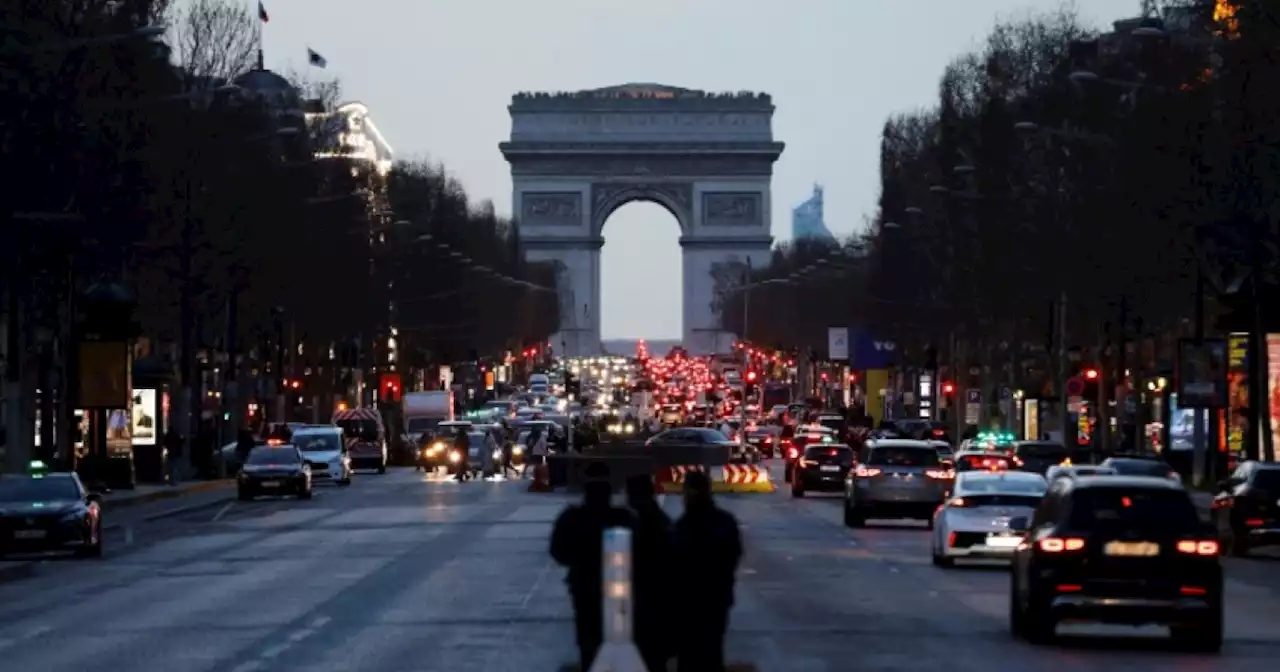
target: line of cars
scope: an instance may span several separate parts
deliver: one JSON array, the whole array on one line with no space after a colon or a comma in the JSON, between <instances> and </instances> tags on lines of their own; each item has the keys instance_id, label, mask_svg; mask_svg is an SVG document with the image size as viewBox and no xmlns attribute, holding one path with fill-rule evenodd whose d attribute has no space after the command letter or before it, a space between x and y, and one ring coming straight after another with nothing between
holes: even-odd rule
<instances>
[{"instance_id":1,"label":"line of cars","mask_svg":"<svg viewBox=\"0 0 1280 672\"><path fill-rule=\"evenodd\" d=\"M965 450L948 459L926 440L871 440L856 454L847 445L812 445L797 464L793 487L844 491L844 523L861 528L871 518L914 518L926 521L930 530L930 551L934 565L949 568L961 559L1003 560L1011 562L1010 632L1035 644L1052 640L1059 622L1076 620L1129 625L1157 624L1169 626L1176 643L1196 651L1217 652L1223 644L1223 599L1220 537L1240 531L1267 530L1245 541L1259 543L1274 531L1280 500L1260 486L1280 477L1280 465L1253 464L1224 482L1219 501L1232 503L1215 507L1215 525L1202 521L1188 491L1162 460L1115 456L1098 465L1073 465L1069 456L1041 471L1050 450L1039 441L998 450ZM1241 522L1229 522L1236 506L1246 509Z\"/></svg>"}]
</instances>

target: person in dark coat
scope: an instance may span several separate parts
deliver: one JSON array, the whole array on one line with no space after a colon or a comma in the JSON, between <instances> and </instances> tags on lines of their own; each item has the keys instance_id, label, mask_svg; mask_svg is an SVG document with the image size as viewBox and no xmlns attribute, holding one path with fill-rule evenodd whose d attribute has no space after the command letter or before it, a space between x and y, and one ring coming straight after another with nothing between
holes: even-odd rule
<instances>
[{"instance_id":1,"label":"person in dark coat","mask_svg":"<svg viewBox=\"0 0 1280 672\"><path fill-rule=\"evenodd\" d=\"M652 477L644 474L631 476L626 483L628 504L636 516L636 527L633 539L632 565L633 585L633 630L636 643L647 668L651 671L666 671L667 661L675 651L670 639L674 632L665 627L671 595L666 587L674 573L670 564L672 522L656 499Z\"/></svg>"},{"instance_id":2,"label":"person in dark coat","mask_svg":"<svg viewBox=\"0 0 1280 672\"><path fill-rule=\"evenodd\" d=\"M169 485L174 486L178 485L180 465L183 454L184 438L176 429L171 427L163 437L163 446L166 452L166 458L165 462L166 474Z\"/></svg>"},{"instance_id":3,"label":"person in dark coat","mask_svg":"<svg viewBox=\"0 0 1280 672\"><path fill-rule=\"evenodd\" d=\"M550 547L551 558L568 570L566 579L574 607L577 640L582 672L589 671L603 639L602 587L603 543L604 530L614 527L626 527L635 530L634 516L626 509L611 505L612 493L606 465L598 462L587 467L583 504L566 508L558 518L553 529Z\"/></svg>"},{"instance_id":4,"label":"person in dark coat","mask_svg":"<svg viewBox=\"0 0 1280 672\"><path fill-rule=\"evenodd\" d=\"M469 461L470 449L470 437L465 428L461 428L456 432L453 446L460 454L460 460L457 465L457 473L454 479L460 482L470 480L471 476L471 466Z\"/></svg>"},{"instance_id":5,"label":"person in dark coat","mask_svg":"<svg viewBox=\"0 0 1280 672\"><path fill-rule=\"evenodd\" d=\"M238 434L235 450L235 464L237 469L241 468L245 463L249 454L257 444L252 430L248 428L242 428Z\"/></svg>"},{"instance_id":6,"label":"person in dark coat","mask_svg":"<svg viewBox=\"0 0 1280 672\"><path fill-rule=\"evenodd\" d=\"M729 613L733 603L735 575L742 553L741 537L737 521L731 514L717 507L713 502L710 481L704 473L695 472L685 476L685 512L673 527L671 563L680 570L675 574L680 584L682 622L677 652L678 668L681 672L724 672L724 641L727 630Z\"/></svg>"}]
</instances>

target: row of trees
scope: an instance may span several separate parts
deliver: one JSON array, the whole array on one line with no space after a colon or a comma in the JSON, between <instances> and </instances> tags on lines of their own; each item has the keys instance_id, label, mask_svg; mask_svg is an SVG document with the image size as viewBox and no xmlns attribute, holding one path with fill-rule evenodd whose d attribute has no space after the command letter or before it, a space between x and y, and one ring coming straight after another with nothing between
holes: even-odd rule
<instances>
[{"instance_id":1,"label":"row of trees","mask_svg":"<svg viewBox=\"0 0 1280 672\"><path fill-rule=\"evenodd\" d=\"M16 0L0 8L0 164L11 182L0 194L0 277L8 304L11 361L5 363L12 382L24 377L24 407L9 418L31 417L31 394L51 366L38 355L52 349L69 355L74 298L95 282L122 283L135 294L139 333L148 338L159 361L176 366L188 387L232 352L248 357L242 369L268 370L287 360L296 372L335 360L336 345L359 344L361 366L386 367L397 348L401 365L427 366L474 354L489 354L547 338L557 319L553 293L534 286L550 284L548 269L522 263L511 223L496 216L491 205L472 201L440 165L404 162L391 166L353 151L336 83L262 71L251 7L235 0L193 0L177 7L164 0ZM403 330L393 347L387 339L394 327Z\"/></svg>"},{"instance_id":2,"label":"row of trees","mask_svg":"<svg viewBox=\"0 0 1280 672\"><path fill-rule=\"evenodd\" d=\"M778 249L772 266L756 274L751 300L765 310L785 304L793 319L755 321L748 335L753 341L825 350L827 326L856 325L899 343L911 358L932 343L945 353L957 341L980 361L1012 346L1029 356L1048 347L1062 330L1066 347L1088 350L1127 339L1148 340L1145 363L1155 366L1178 335L1190 335L1203 321L1197 310L1197 285L1206 289L1209 318L1233 303L1226 293L1255 285L1265 292L1276 266L1276 156L1280 101L1266 84L1279 66L1266 56L1280 35L1272 1L1188 0L1142 4L1143 19L1119 22L1114 32L1100 33L1083 25L1069 8L997 25L980 49L956 58L940 77L936 106L889 118L882 132L880 204L867 230L835 246L808 243ZM734 310L726 327L742 333Z\"/></svg>"}]
</instances>

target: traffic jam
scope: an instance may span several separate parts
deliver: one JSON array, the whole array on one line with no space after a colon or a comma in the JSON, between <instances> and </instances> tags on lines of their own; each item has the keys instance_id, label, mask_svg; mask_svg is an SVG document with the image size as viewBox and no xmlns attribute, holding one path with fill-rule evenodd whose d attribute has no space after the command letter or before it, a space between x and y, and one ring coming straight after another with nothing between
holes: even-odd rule
<instances>
[{"instance_id":1,"label":"traffic jam","mask_svg":"<svg viewBox=\"0 0 1280 672\"><path fill-rule=\"evenodd\" d=\"M854 536L874 524L916 522L937 571L951 571L970 563L1007 565L1011 570L1010 632L1032 643L1048 642L1061 621L1168 625L1177 644L1199 651L1219 651L1223 635L1223 555L1240 556L1280 543L1280 521L1272 504L1280 495L1280 464L1243 462L1202 513L1175 471L1157 457L1115 454L1103 456L1044 440L1023 440L1002 428L971 429L957 441L946 424L915 418L873 420L860 405L845 405L842 398L797 395L796 363L782 355L745 348L732 356L694 357L679 348L653 357L642 343L633 357L549 359L515 383L478 395L464 386L404 393L379 409L339 407L328 424L278 423L261 437L245 434L222 448L221 459L235 479L239 499L311 498L318 486L345 487L357 478L376 478L394 466L422 471L428 482L513 481L536 477L530 470L558 454L606 451L619 440L654 447L666 442L714 444L728 448L727 477L763 469L779 483L776 498L828 497L841 505L843 524ZM101 556L102 500L75 477L34 464L31 473L0 478L0 524L10 531L0 552L70 551L85 557Z\"/></svg>"}]
</instances>

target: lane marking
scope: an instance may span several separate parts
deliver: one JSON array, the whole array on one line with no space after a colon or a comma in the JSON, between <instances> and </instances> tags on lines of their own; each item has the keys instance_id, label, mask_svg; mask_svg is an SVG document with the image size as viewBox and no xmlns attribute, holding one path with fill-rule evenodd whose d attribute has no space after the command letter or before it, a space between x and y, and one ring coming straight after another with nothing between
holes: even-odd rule
<instances>
[{"instance_id":1,"label":"lane marking","mask_svg":"<svg viewBox=\"0 0 1280 672\"><path fill-rule=\"evenodd\" d=\"M228 502L213 518L210 523L217 523L235 504L235 502Z\"/></svg>"},{"instance_id":2,"label":"lane marking","mask_svg":"<svg viewBox=\"0 0 1280 672\"><path fill-rule=\"evenodd\" d=\"M263 667L263 663L259 661L248 661L250 662L243 663L232 669L232 672L255 672Z\"/></svg>"},{"instance_id":3,"label":"lane marking","mask_svg":"<svg viewBox=\"0 0 1280 672\"><path fill-rule=\"evenodd\" d=\"M125 534L124 545L127 546L133 545L134 541L134 531L132 526L126 526L124 529Z\"/></svg>"},{"instance_id":4,"label":"lane marking","mask_svg":"<svg viewBox=\"0 0 1280 672\"><path fill-rule=\"evenodd\" d=\"M37 638L54 631L53 627L45 625L40 625L29 629L18 637L0 639L0 651L16 646Z\"/></svg>"},{"instance_id":5,"label":"lane marking","mask_svg":"<svg viewBox=\"0 0 1280 672\"><path fill-rule=\"evenodd\" d=\"M532 598L552 568L554 563L549 561L544 564L544 568L540 573L535 581L526 594L521 603L521 611L526 610Z\"/></svg>"}]
</instances>

